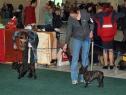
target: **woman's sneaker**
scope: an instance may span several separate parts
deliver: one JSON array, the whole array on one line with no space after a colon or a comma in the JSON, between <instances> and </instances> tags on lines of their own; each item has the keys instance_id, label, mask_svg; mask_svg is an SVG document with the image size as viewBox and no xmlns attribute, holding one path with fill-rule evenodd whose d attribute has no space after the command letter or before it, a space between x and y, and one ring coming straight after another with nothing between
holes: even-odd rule
<instances>
[{"instance_id":1,"label":"woman's sneaker","mask_svg":"<svg viewBox=\"0 0 126 95\"><path fill-rule=\"evenodd\" d=\"M79 81L76 80L72 81L72 84L78 84L78 82Z\"/></svg>"},{"instance_id":2,"label":"woman's sneaker","mask_svg":"<svg viewBox=\"0 0 126 95\"><path fill-rule=\"evenodd\" d=\"M81 83L86 83L85 80L80 80Z\"/></svg>"}]
</instances>

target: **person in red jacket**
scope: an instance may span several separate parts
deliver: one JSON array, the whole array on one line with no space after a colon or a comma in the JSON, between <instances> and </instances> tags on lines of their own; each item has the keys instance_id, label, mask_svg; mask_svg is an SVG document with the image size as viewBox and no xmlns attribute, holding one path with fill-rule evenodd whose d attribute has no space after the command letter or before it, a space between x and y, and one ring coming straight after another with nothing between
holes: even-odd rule
<instances>
[{"instance_id":1,"label":"person in red jacket","mask_svg":"<svg viewBox=\"0 0 126 95\"><path fill-rule=\"evenodd\" d=\"M108 69L108 54L109 53L110 69L113 69L113 54L114 56L113 51L113 44L114 36L116 35L117 31L117 25L116 20L119 18L123 17L124 15L123 13L119 13L115 12L116 11L112 9L110 5L110 3L105 3L103 6L103 11L99 13L95 14L94 14L90 17L97 19L98 23L98 35L101 37L102 41L102 47L104 47L103 52L104 61L105 65L103 68L104 69ZM107 51L108 49L108 52L108 53L107 53L106 49Z\"/></svg>"},{"instance_id":2,"label":"person in red jacket","mask_svg":"<svg viewBox=\"0 0 126 95\"><path fill-rule=\"evenodd\" d=\"M35 12L35 8L37 5L37 1L36 0L32 0L31 3L31 5L27 6L23 11L24 14L22 14L22 23L25 27L26 26L29 24L36 23L36 17Z\"/></svg>"}]
</instances>

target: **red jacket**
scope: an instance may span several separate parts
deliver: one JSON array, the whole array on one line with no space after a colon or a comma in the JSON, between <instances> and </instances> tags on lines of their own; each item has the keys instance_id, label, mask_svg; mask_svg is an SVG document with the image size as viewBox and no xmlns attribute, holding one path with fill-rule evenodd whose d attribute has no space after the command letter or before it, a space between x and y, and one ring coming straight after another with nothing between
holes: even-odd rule
<instances>
[{"instance_id":1,"label":"red jacket","mask_svg":"<svg viewBox=\"0 0 126 95\"><path fill-rule=\"evenodd\" d=\"M103 41L108 42L114 39L115 34L116 36L117 30L117 25L116 20L119 18L123 17L125 15L122 13L117 13L111 8L107 8L101 12L96 14L92 16L93 18L97 19L98 23L98 34L101 38Z\"/></svg>"},{"instance_id":2,"label":"red jacket","mask_svg":"<svg viewBox=\"0 0 126 95\"><path fill-rule=\"evenodd\" d=\"M26 7L24 10L25 16L25 26L32 23L36 23L35 8L31 6L28 6L30 7Z\"/></svg>"}]
</instances>

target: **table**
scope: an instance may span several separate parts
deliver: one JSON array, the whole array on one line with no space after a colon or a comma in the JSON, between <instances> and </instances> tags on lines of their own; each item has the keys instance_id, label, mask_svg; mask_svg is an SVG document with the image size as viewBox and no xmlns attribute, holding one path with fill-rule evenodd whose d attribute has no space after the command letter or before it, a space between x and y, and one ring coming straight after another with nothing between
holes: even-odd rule
<instances>
[{"instance_id":1,"label":"table","mask_svg":"<svg viewBox=\"0 0 126 95\"><path fill-rule=\"evenodd\" d=\"M57 41L55 32L37 32L37 33L39 37L39 42L37 51L38 57L38 64L50 64L51 60L53 59L57 59ZM4 50L0 52L3 56L3 58L1 58L1 62L12 63L14 61L18 61L16 60L22 61L22 52L19 50L15 50L13 49L12 34L16 31L21 29L12 29L14 30L8 29L3 29L3 32L1 30L0 33L3 33L3 35L6 35L4 36L0 35L0 42L4 42L6 44L2 46L1 45L0 50ZM17 45L19 45L18 42L19 44L19 39L16 40ZM55 48L56 49L51 49L51 48Z\"/></svg>"},{"instance_id":2,"label":"table","mask_svg":"<svg viewBox=\"0 0 126 95\"><path fill-rule=\"evenodd\" d=\"M37 51L38 59L38 63L41 64L46 64L50 65L51 60L54 59L54 60L57 59L57 44L56 33L54 32L37 32L37 33L39 37L39 42ZM29 55L29 59L28 62L29 64L30 57ZM30 51L29 54L30 56Z\"/></svg>"},{"instance_id":3,"label":"table","mask_svg":"<svg viewBox=\"0 0 126 95\"><path fill-rule=\"evenodd\" d=\"M4 43L5 45L4 40L4 29L0 29L0 62L5 62L5 56L4 58L5 54L4 51L5 53L5 48Z\"/></svg>"}]
</instances>

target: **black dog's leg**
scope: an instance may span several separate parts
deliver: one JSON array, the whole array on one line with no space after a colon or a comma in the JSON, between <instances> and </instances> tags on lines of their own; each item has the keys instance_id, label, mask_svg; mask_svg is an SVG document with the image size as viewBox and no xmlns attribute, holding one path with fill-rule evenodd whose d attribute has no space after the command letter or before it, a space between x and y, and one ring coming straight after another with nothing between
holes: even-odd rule
<instances>
[{"instance_id":1,"label":"black dog's leg","mask_svg":"<svg viewBox=\"0 0 126 95\"><path fill-rule=\"evenodd\" d=\"M28 77L31 78L32 78L32 74L33 73L29 72Z\"/></svg>"},{"instance_id":2,"label":"black dog's leg","mask_svg":"<svg viewBox=\"0 0 126 95\"><path fill-rule=\"evenodd\" d=\"M101 86L103 87L103 82L104 76L102 76L102 79L101 84L102 82Z\"/></svg>"},{"instance_id":3,"label":"black dog's leg","mask_svg":"<svg viewBox=\"0 0 126 95\"><path fill-rule=\"evenodd\" d=\"M34 77L35 80L37 77L35 72L35 68L31 70L32 74Z\"/></svg>"},{"instance_id":4,"label":"black dog's leg","mask_svg":"<svg viewBox=\"0 0 126 95\"><path fill-rule=\"evenodd\" d=\"M19 71L19 74L18 79L22 78L21 77L21 71Z\"/></svg>"},{"instance_id":5,"label":"black dog's leg","mask_svg":"<svg viewBox=\"0 0 126 95\"><path fill-rule=\"evenodd\" d=\"M34 77L35 80L37 77L35 73L32 73L32 74Z\"/></svg>"},{"instance_id":6,"label":"black dog's leg","mask_svg":"<svg viewBox=\"0 0 126 95\"><path fill-rule=\"evenodd\" d=\"M26 76L26 72L25 72L23 73L22 73L21 77L24 77L25 74Z\"/></svg>"},{"instance_id":7,"label":"black dog's leg","mask_svg":"<svg viewBox=\"0 0 126 95\"><path fill-rule=\"evenodd\" d=\"M103 87L103 80L101 83L101 87Z\"/></svg>"},{"instance_id":8,"label":"black dog's leg","mask_svg":"<svg viewBox=\"0 0 126 95\"><path fill-rule=\"evenodd\" d=\"M98 88L99 87L101 86L101 82L99 76L98 79L97 79L99 84Z\"/></svg>"},{"instance_id":9,"label":"black dog's leg","mask_svg":"<svg viewBox=\"0 0 126 95\"><path fill-rule=\"evenodd\" d=\"M98 80L99 84L98 88L99 87L101 87L99 86L103 87L103 78L105 77L100 75L97 80Z\"/></svg>"},{"instance_id":10,"label":"black dog's leg","mask_svg":"<svg viewBox=\"0 0 126 95\"><path fill-rule=\"evenodd\" d=\"M84 87L86 88L88 85L88 81L86 81L86 85Z\"/></svg>"}]
</instances>

